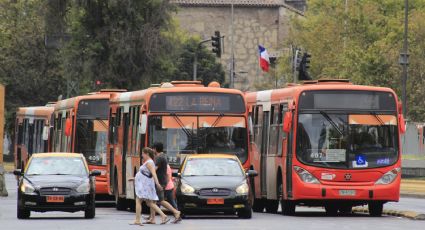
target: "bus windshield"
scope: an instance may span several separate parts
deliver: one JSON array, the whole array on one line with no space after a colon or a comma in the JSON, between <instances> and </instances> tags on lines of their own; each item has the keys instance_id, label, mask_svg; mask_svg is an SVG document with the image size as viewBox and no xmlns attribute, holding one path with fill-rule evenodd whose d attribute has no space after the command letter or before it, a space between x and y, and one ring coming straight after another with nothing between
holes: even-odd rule
<instances>
[{"instance_id":1,"label":"bus windshield","mask_svg":"<svg viewBox=\"0 0 425 230\"><path fill-rule=\"evenodd\" d=\"M300 161L306 164L331 168L368 168L383 167L394 164L398 158L398 135L397 120L395 115L388 115L372 113L364 114L353 114L329 113L322 111L315 113L305 113L299 114L298 128L297 133L297 156Z\"/></svg>"},{"instance_id":2,"label":"bus windshield","mask_svg":"<svg viewBox=\"0 0 425 230\"><path fill-rule=\"evenodd\" d=\"M175 166L180 164L183 159L184 154L203 153L228 153L237 155L242 163L248 159L247 146L247 135L246 122L244 117L227 116L223 115L213 116L176 116L151 116L149 119L149 145L151 146L156 142L161 142L164 146L164 150L168 157L170 164Z\"/></svg>"},{"instance_id":3,"label":"bus windshield","mask_svg":"<svg viewBox=\"0 0 425 230\"><path fill-rule=\"evenodd\" d=\"M106 165L107 138L108 120L100 120L82 119L78 119L76 127L75 144L75 152L83 154L86 158L87 162L91 165Z\"/></svg>"}]
</instances>

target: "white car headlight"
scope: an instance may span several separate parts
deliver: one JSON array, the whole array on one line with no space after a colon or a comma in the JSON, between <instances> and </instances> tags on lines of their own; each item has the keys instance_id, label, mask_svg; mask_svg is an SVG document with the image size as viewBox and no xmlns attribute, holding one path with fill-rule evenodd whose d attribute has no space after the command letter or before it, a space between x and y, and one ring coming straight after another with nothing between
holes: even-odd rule
<instances>
[{"instance_id":1,"label":"white car headlight","mask_svg":"<svg viewBox=\"0 0 425 230\"><path fill-rule=\"evenodd\" d=\"M35 192L35 188L28 182L24 180L21 186L21 192L27 194L33 194Z\"/></svg>"},{"instance_id":2,"label":"white car headlight","mask_svg":"<svg viewBox=\"0 0 425 230\"><path fill-rule=\"evenodd\" d=\"M89 182L85 182L79 186L76 190L78 193L89 193L90 191L90 184Z\"/></svg>"},{"instance_id":3,"label":"white car headlight","mask_svg":"<svg viewBox=\"0 0 425 230\"><path fill-rule=\"evenodd\" d=\"M316 178L310 173L306 170L298 166L294 166L294 169L302 181L306 183L313 184L318 184L320 183L318 179Z\"/></svg>"},{"instance_id":4,"label":"white car headlight","mask_svg":"<svg viewBox=\"0 0 425 230\"><path fill-rule=\"evenodd\" d=\"M375 184L378 185L384 185L392 183L394 181L401 170L400 168L396 168L386 173L378 180L377 180Z\"/></svg>"},{"instance_id":5,"label":"white car headlight","mask_svg":"<svg viewBox=\"0 0 425 230\"><path fill-rule=\"evenodd\" d=\"M195 191L195 189L189 185L185 183L182 183L180 188L182 193L185 194L193 194Z\"/></svg>"},{"instance_id":6,"label":"white car headlight","mask_svg":"<svg viewBox=\"0 0 425 230\"><path fill-rule=\"evenodd\" d=\"M248 194L249 192L249 187L247 183L245 181L244 183L237 187L236 189L236 193L239 194Z\"/></svg>"}]
</instances>

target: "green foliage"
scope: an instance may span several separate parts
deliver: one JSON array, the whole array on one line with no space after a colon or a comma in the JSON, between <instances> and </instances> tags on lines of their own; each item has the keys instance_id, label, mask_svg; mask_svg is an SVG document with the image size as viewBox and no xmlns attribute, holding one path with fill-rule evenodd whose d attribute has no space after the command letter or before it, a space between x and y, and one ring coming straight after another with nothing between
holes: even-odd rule
<instances>
[{"instance_id":1,"label":"green foliage","mask_svg":"<svg viewBox=\"0 0 425 230\"><path fill-rule=\"evenodd\" d=\"M358 84L392 87L401 96L401 67L398 62L399 54L402 49L404 9L404 1L394 0L367 0L349 1L345 9L345 1L335 0L310 0L308 10L305 14L305 18L295 17L291 20L291 26L288 38L285 42L285 47L291 45L303 48L312 54L311 69L312 78L347 78ZM425 66L424 60L425 32L425 23L423 19L425 15L425 1L411 0L409 15L409 48L410 58L408 88L408 116L414 120L425 120L425 110L424 91L425 81L423 77ZM280 71L287 76L291 76L290 57L280 59Z\"/></svg>"}]
</instances>

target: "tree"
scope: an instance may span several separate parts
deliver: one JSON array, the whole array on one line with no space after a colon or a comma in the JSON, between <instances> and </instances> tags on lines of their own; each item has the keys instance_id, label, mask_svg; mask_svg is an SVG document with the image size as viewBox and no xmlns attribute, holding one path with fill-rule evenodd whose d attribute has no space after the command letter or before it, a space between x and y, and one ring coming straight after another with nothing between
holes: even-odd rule
<instances>
[{"instance_id":1,"label":"tree","mask_svg":"<svg viewBox=\"0 0 425 230\"><path fill-rule=\"evenodd\" d=\"M391 87L401 96L401 68L397 61L402 47L404 5L402 1L394 0L367 0L349 1L346 7L345 1L333 0L311 0L304 18L296 17L291 20L291 26L288 38L285 42L286 46L291 45L303 48L312 54L311 71L313 78L347 78L357 84ZM424 40L425 28L421 19L424 15L425 7L425 1L410 1L409 26L411 30L409 34L410 48L409 46L410 58L408 93L408 116L415 120L425 120L423 109L425 105L423 98L423 88L425 84L422 76L425 65L422 61L424 57ZM290 57L281 58L280 68L283 74L291 77Z\"/></svg>"}]
</instances>

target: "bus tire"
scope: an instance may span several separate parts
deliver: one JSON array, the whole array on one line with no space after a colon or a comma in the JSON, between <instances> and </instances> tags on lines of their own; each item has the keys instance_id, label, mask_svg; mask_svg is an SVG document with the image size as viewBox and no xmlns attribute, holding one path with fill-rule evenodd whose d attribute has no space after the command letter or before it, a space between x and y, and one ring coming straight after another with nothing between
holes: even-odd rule
<instances>
[{"instance_id":1,"label":"bus tire","mask_svg":"<svg viewBox=\"0 0 425 230\"><path fill-rule=\"evenodd\" d=\"M268 200L267 199L265 208L267 213L277 213L279 206L279 201L277 200Z\"/></svg>"},{"instance_id":2,"label":"bus tire","mask_svg":"<svg viewBox=\"0 0 425 230\"><path fill-rule=\"evenodd\" d=\"M118 183L116 178L115 180L114 185L114 191L115 199L116 209L120 211L123 211L127 209L126 204L125 199L119 197L118 187Z\"/></svg>"},{"instance_id":3,"label":"bus tire","mask_svg":"<svg viewBox=\"0 0 425 230\"><path fill-rule=\"evenodd\" d=\"M282 213L283 215L288 216L292 216L294 215L296 210L296 206L295 202L288 200L286 200L282 199L281 201Z\"/></svg>"},{"instance_id":4,"label":"bus tire","mask_svg":"<svg viewBox=\"0 0 425 230\"><path fill-rule=\"evenodd\" d=\"M383 208L383 203L381 202L371 202L368 204L368 208L370 216L377 217L378 217L382 216Z\"/></svg>"},{"instance_id":5,"label":"bus tire","mask_svg":"<svg viewBox=\"0 0 425 230\"><path fill-rule=\"evenodd\" d=\"M337 206L334 204L327 204L329 205L325 205L325 207L326 215L331 216L337 216L338 212L338 206Z\"/></svg>"}]
</instances>

